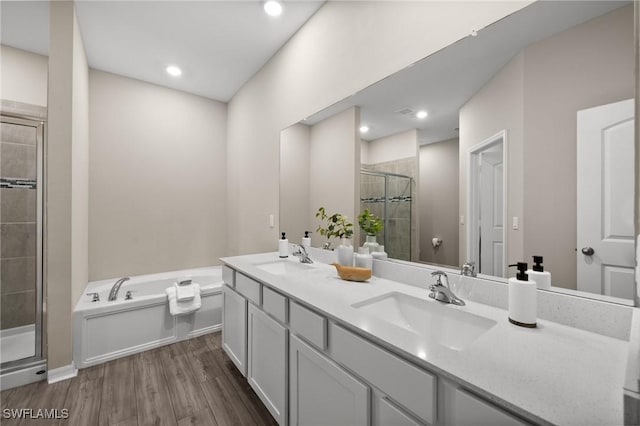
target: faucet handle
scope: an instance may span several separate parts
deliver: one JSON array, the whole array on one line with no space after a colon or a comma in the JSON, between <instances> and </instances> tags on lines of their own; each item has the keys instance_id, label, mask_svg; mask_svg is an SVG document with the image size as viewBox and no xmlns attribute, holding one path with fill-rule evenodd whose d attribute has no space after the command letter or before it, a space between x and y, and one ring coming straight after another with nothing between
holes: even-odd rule
<instances>
[{"instance_id":1,"label":"faucet handle","mask_svg":"<svg viewBox=\"0 0 640 426\"><path fill-rule=\"evenodd\" d=\"M92 302L98 302L100 300L99 297L99 293L95 292L93 293L89 293L85 294L88 296L92 296Z\"/></svg>"},{"instance_id":2,"label":"faucet handle","mask_svg":"<svg viewBox=\"0 0 640 426\"><path fill-rule=\"evenodd\" d=\"M443 285L441 280L443 275L444 276L446 280L447 276L447 275L444 271L438 270L431 272L431 276L435 276L436 277L436 281L434 285L435 286L441 286Z\"/></svg>"}]
</instances>

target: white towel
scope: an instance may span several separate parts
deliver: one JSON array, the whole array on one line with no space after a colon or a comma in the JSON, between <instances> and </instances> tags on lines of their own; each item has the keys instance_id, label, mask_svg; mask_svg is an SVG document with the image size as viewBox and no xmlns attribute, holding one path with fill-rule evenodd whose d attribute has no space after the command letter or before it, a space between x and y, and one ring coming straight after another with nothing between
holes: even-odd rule
<instances>
[{"instance_id":1,"label":"white towel","mask_svg":"<svg viewBox=\"0 0 640 426\"><path fill-rule=\"evenodd\" d=\"M196 284L179 285L177 281L174 285L176 290L177 300L179 302L183 302L193 300L196 295L195 286Z\"/></svg>"},{"instance_id":2,"label":"white towel","mask_svg":"<svg viewBox=\"0 0 640 426\"><path fill-rule=\"evenodd\" d=\"M174 316L177 315L185 314L194 312L200 309L201 305L200 286L197 284L193 284L195 295L193 299L189 301L181 302L178 301L177 298L176 288L174 286L170 287L165 290L168 296L170 313Z\"/></svg>"}]
</instances>

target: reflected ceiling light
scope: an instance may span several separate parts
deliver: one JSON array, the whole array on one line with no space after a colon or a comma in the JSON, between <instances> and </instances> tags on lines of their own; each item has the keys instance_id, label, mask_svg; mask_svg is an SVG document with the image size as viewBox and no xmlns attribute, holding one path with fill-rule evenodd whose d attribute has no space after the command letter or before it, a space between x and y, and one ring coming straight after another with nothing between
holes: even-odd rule
<instances>
[{"instance_id":1,"label":"reflected ceiling light","mask_svg":"<svg viewBox=\"0 0 640 426\"><path fill-rule=\"evenodd\" d=\"M367 133L369 131L369 127L365 125L364 125L359 128L360 133Z\"/></svg>"},{"instance_id":2,"label":"reflected ceiling light","mask_svg":"<svg viewBox=\"0 0 640 426\"><path fill-rule=\"evenodd\" d=\"M178 67L174 65L171 65L166 67L166 72L171 75L171 76L176 77L180 76L182 73L181 69Z\"/></svg>"},{"instance_id":3,"label":"reflected ceiling light","mask_svg":"<svg viewBox=\"0 0 640 426\"><path fill-rule=\"evenodd\" d=\"M427 117L428 116L428 112L423 110L416 112L416 117L419 119L423 119Z\"/></svg>"},{"instance_id":4,"label":"reflected ceiling light","mask_svg":"<svg viewBox=\"0 0 640 426\"><path fill-rule=\"evenodd\" d=\"M280 16L283 10L282 4L278 1L274 0L269 0L264 3L264 9L266 13L270 16Z\"/></svg>"}]
</instances>

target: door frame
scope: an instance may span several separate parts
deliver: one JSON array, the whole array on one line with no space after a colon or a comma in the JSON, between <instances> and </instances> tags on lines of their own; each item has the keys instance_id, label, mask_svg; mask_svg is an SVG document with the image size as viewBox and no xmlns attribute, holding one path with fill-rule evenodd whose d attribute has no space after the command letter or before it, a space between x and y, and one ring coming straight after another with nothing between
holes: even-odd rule
<instances>
[{"instance_id":1,"label":"door frame","mask_svg":"<svg viewBox=\"0 0 640 426\"><path fill-rule=\"evenodd\" d=\"M475 261L479 266L479 250L476 243L479 239L479 198L478 193L480 186L478 179L475 179L479 171L477 161L475 161L480 153L490 147L498 144L502 144L502 150L503 170L502 174L503 186L503 243L504 247L503 254L503 271L501 271L502 276L506 278L508 245L507 236L507 199L508 187L507 174L508 164L507 160L508 156L507 130L504 129L468 149L466 157L467 182L466 201L466 213L467 217L466 232L466 261Z\"/></svg>"}]
</instances>

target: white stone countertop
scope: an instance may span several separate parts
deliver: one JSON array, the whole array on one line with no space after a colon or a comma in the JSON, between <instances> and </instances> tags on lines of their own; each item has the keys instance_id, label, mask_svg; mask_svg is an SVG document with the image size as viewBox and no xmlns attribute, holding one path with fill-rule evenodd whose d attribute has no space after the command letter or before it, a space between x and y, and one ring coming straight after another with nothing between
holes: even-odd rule
<instances>
[{"instance_id":1,"label":"white stone countertop","mask_svg":"<svg viewBox=\"0 0 640 426\"><path fill-rule=\"evenodd\" d=\"M457 309L492 319L498 323L461 351L446 347L352 307L356 303L392 292L397 292L423 299L429 303L441 303L428 298L428 290L373 276L369 282L357 283L340 280L333 266L315 262L309 270L282 275L273 275L255 266L263 263L280 260L276 252L223 258L220 260L230 267L273 288L295 300L300 301L405 358L433 372L452 379L497 404L535 423L562 425L623 425L623 394L629 342L539 319L535 329L522 328L508 322L508 313L504 310L468 301L465 306L444 305L450 309ZM290 257L286 261L298 262L298 258Z\"/></svg>"}]
</instances>

